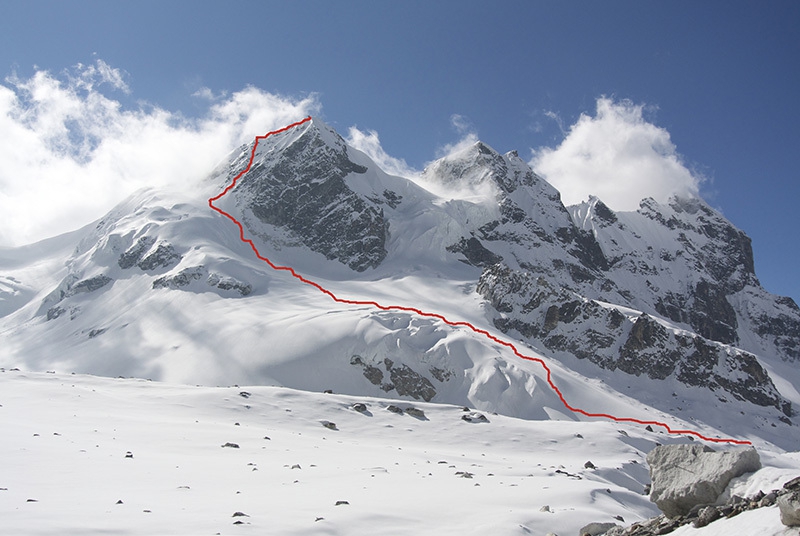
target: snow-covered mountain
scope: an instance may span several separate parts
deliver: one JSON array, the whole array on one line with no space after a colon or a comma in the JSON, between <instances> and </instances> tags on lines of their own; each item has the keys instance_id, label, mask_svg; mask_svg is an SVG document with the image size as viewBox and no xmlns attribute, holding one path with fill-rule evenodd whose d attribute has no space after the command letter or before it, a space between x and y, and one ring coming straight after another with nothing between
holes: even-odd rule
<instances>
[{"instance_id":1,"label":"snow-covered mountain","mask_svg":"<svg viewBox=\"0 0 800 536\"><path fill-rule=\"evenodd\" d=\"M239 229L207 204L252 162L249 170L215 205L241 222L260 254L280 266L288 266L341 298L415 308L470 324L514 343L526 354L545 361L569 404L596 412L660 422L712 436L734 437L790 448L800 440L800 428L792 422L793 408L800 407L800 310L790 298L775 297L759 287L748 237L701 200L674 198L665 206L646 198L637 212L615 214L598 199L565 208L558 193L513 152L502 156L482 141L433 163L415 180L389 175L316 118L237 150L198 186L182 192L142 191L120 204L94 225L36 244L0 251L1 332L0 367L147 378L180 383L213 385L262 384L376 397L392 397L461 405L527 419L585 420L565 408L539 364L518 358L506 347L474 331L410 312L339 303L284 271L274 271L239 237Z\"/></svg>"}]
</instances>

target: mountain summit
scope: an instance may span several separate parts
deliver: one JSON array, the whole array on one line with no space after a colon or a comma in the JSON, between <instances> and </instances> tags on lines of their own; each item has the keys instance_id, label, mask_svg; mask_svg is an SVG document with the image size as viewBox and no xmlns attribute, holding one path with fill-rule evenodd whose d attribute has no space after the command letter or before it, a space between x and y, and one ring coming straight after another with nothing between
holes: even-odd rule
<instances>
[{"instance_id":1,"label":"mountain summit","mask_svg":"<svg viewBox=\"0 0 800 536\"><path fill-rule=\"evenodd\" d=\"M768 294L757 281L749 238L699 198L673 198L665 205L645 198L636 212L613 212L598 198L566 208L558 192L513 152L502 155L481 141L432 163L414 180L387 174L365 154L349 146L334 130L316 118L237 150L201 184L207 198L221 193L249 164L249 169L215 205L237 219L262 255L311 279L338 296L429 310L518 342L531 355L551 363L554 380L574 405L650 420L655 417L714 435L734 435L786 445L800 441L800 428L791 420L800 401L800 310L792 299ZM137 193L89 227L33 245L1 252L2 302L0 365L209 384L255 383L459 404L529 419L577 419L550 389L540 365L522 361L493 341L433 319L408 313L335 303L316 289L269 268L240 239L238 229L190 192L167 193L149 190Z\"/></svg>"}]
</instances>

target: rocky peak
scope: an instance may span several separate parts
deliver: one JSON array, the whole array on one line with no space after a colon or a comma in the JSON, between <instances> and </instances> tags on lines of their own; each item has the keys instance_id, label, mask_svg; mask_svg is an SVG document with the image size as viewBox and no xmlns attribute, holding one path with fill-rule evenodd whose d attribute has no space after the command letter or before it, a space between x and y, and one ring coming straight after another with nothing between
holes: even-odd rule
<instances>
[{"instance_id":1,"label":"rocky peak","mask_svg":"<svg viewBox=\"0 0 800 536\"><path fill-rule=\"evenodd\" d=\"M316 118L295 128L260 141L250 171L242 177L237 188L230 197L237 207L243 207L242 221L268 242L273 233L264 224L286 230L301 243L332 260L337 260L357 271L375 267L387 256L385 245L388 227L381 205L353 191L344 179L352 174L365 174L369 168L351 161L345 141L332 129ZM223 203L232 203L228 198Z\"/></svg>"},{"instance_id":2,"label":"rocky peak","mask_svg":"<svg viewBox=\"0 0 800 536\"><path fill-rule=\"evenodd\" d=\"M504 175L507 170L507 165L501 155L491 147L479 141L460 150L435 161L425 168L422 175L423 179L432 183L461 188L469 187L474 188L484 185L487 181L496 182L497 175Z\"/></svg>"},{"instance_id":3,"label":"rocky peak","mask_svg":"<svg viewBox=\"0 0 800 536\"><path fill-rule=\"evenodd\" d=\"M515 150L502 155L482 141L477 142L432 163L423 172L423 180L448 186L475 188L488 184L496 186L500 195L511 193L521 186L536 186L545 190L549 197L561 200L558 192L532 171L528 164L521 159Z\"/></svg>"}]
</instances>

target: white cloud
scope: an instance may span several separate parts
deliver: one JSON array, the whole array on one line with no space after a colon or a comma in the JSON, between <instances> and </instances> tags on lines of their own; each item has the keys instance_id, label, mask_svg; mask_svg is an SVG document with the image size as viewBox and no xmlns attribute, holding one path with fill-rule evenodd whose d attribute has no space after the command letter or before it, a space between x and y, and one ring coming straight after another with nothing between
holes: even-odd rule
<instances>
[{"instance_id":1,"label":"white cloud","mask_svg":"<svg viewBox=\"0 0 800 536\"><path fill-rule=\"evenodd\" d=\"M651 197L663 203L673 194L697 196L701 177L695 176L684 164L666 130L646 121L643 116L643 107L626 100L617 102L601 96L597 101L595 117L582 114L575 124L571 126L561 144L555 148L543 148L535 151L530 165L560 191L565 205L576 204L594 195L614 210L636 210L642 198Z\"/></svg>"},{"instance_id":2,"label":"white cloud","mask_svg":"<svg viewBox=\"0 0 800 536\"><path fill-rule=\"evenodd\" d=\"M350 126L346 140L347 144L365 153L384 171L390 174L410 178L418 175L419 171L412 168L404 160L393 157L387 154L382 147L377 132L373 130L365 132L360 130L354 126Z\"/></svg>"},{"instance_id":3,"label":"white cloud","mask_svg":"<svg viewBox=\"0 0 800 536\"><path fill-rule=\"evenodd\" d=\"M98 59L92 66L79 65L59 78L45 71L38 71L29 79L10 78L0 85L0 208L4 223L0 231L0 245L20 245L72 230L99 217L133 191L146 186L167 187L179 185L185 190L187 183L200 180L234 148L260 135L318 112L320 107L315 96L297 99L273 95L250 86L227 97L217 96L202 117L192 120L156 107L127 110L117 101L101 92L100 87L129 92L122 72Z\"/></svg>"},{"instance_id":4,"label":"white cloud","mask_svg":"<svg viewBox=\"0 0 800 536\"><path fill-rule=\"evenodd\" d=\"M493 198L494 194L490 184L475 184L468 182L460 184L452 183L444 183L437 179L435 170L429 168L435 161L427 162L425 171L417 170L408 165L405 160L396 158L387 154L381 145L378 133L373 130L365 132L354 126L349 129L348 135L345 141L351 146L367 154L381 169L390 174L401 176L409 179L419 186L444 199L468 199L473 201ZM466 118L455 113L451 118L451 125L460 137L457 141L437 148L436 153L437 159L446 157L457 158L458 154L475 144L479 140L473 126Z\"/></svg>"},{"instance_id":5,"label":"white cloud","mask_svg":"<svg viewBox=\"0 0 800 536\"><path fill-rule=\"evenodd\" d=\"M204 86L200 88L192 94L192 96L198 98L210 101L214 101L216 98L210 88Z\"/></svg>"},{"instance_id":6,"label":"white cloud","mask_svg":"<svg viewBox=\"0 0 800 536\"><path fill-rule=\"evenodd\" d=\"M75 67L78 74L77 79L84 83L89 90L96 84L106 83L115 89L120 90L127 94L131 91L128 85L124 80L125 74L120 70L112 67L101 59L97 59L93 65L86 66L79 64Z\"/></svg>"}]
</instances>

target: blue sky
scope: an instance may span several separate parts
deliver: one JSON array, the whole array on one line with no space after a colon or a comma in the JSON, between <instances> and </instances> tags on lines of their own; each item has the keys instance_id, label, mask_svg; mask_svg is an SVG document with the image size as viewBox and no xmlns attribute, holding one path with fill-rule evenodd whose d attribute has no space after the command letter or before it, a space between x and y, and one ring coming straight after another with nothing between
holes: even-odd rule
<instances>
[{"instance_id":1,"label":"blue sky","mask_svg":"<svg viewBox=\"0 0 800 536\"><path fill-rule=\"evenodd\" d=\"M18 121L31 104L34 86L44 91L43 73L64 85L91 78L94 83L74 86L79 100L101 95L113 104L101 114L109 130L119 123L112 105L151 122L156 109L165 112L164 129L209 120L209 114L248 117L229 140L259 134L294 112L315 112L345 136L353 125L363 133L377 132L383 151L417 170L458 141L475 135L501 152L516 149L525 160L562 143L583 114L587 121L599 119L598 98L605 97L618 117L634 115L627 124L651 126L651 133L697 179L701 195L753 238L757 273L768 290L800 300L798 218L800 187L796 162L800 141L800 3L795 1L747 2L429 2L105 2L0 2L0 71L8 100L13 93ZM23 194L9 186L11 178L0 176L1 195L24 207ZM246 107L274 105L284 111L260 116ZM88 138L98 145L108 131L96 131ZM175 137L201 145L197 136ZM280 106L267 97L279 95Z\"/></svg>"}]
</instances>

